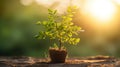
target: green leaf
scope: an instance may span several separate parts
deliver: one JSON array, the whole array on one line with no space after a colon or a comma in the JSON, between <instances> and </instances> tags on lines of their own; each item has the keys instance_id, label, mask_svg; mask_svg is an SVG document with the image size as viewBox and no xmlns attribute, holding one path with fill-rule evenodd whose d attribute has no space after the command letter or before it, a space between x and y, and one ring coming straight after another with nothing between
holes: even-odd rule
<instances>
[{"instance_id":1,"label":"green leaf","mask_svg":"<svg viewBox=\"0 0 120 67\"><path fill-rule=\"evenodd\" d=\"M53 47L55 48L58 48L57 44L55 42Z\"/></svg>"},{"instance_id":2,"label":"green leaf","mask_svg":"<svg viewBox=\"0 0 120 67\"><path fill-rule=\"evenodd\" d=\"M57 10L55 10L54 13L55 15L57 12Z\"/></svg>"},{"instance_id":3,"label":"green leaf","mask_svg":"<svg viewBox=\"0 0 120 67\"><path fill-rule=\"evenodd\" d=\"M52 12L52 10L50 9L47 10L50 12Z\"/></svg>"},{"instance_id":4,"label":"green leaf","mask_svg":"<svg viewBox=\"0 0 120 67\"><path fill-rule=\"evenodd\" d=\"M44 20L43 25L47 25L47 22L45 21Z\"/></svg>"},{"instance_id":5,"label":"green leaf","mask_svg":"<svg viewBox=\"0 0 120 67\"><path fill-rule=\"evenodd\" d=\"M72 13L71 15L70 13L69 17L73 17Z\"/></svg>"},{"instance_id":6,"label":"green leaf","mask_svg":"<svg viewBox=\"0 0 120 67\"><path fill-rule=\"evenodd\" d=\"M67 18L68 21L72 21L72 18Z\"/></svg>"},{"instance_id":7,"label":"green leaf","mask_svg":"<svg viewBox=\"0 0 120 67\"><path fill-rule=\"evenodd\" d=\"M67 12L71 12L72 11L70 6L69 8L68 6L67 11Z\"/></svg>"},{"instance_id":8,"label":"green leaf","mask_svg":"<svg viewBox=\"0 0 120 67\"><path fill-rule=\"evenodd\" d=\"M42 23L39 21L35 24L40 25Z\"/></svg>"},{"instance_id":9,"label":"green leaf","mask_svg":"<svg viewBox=\"0 0 120 67\"><path fill-rule=\"evenodd\" d=\"M68 36L71 37L72 37L72 33L69 33Z\"/></svg>"},{"instance_id":10,"label":"green leaf","mask_svg":"<svg viewBox=\"0 0 120 67\"><path fill-rule=\"evenodd\" d=\"M80 38L76 38L75 41L76 43L80 42Z\"/></svg>"},{"instance_id":11,"label":"green leaf","mask_svg":"<svg viewBox=\"0 0 120 67\"><path fill-rule=\"evenodd\" d=\"M62 16L63 19L66 19L66 16Z\"/></svg>"},{"instance_id":12,"label":"green leaf","mask_svg":"<svg viewBox=\"0 0 120 67\"><path fill-rule=\"evenodd\" d=\"M38 38L39 38L39 35L36 35L33 37Z\"/></svg>"},{"instance_id":13,"label":"green leaf","mask_svg":"<svg viewBox=\"0 0 120 67\"><path fill-rule=\"evenodd\" d=\"M70 25L73 25L73 23L70 23Z\"/></svg>"}]
</instances>

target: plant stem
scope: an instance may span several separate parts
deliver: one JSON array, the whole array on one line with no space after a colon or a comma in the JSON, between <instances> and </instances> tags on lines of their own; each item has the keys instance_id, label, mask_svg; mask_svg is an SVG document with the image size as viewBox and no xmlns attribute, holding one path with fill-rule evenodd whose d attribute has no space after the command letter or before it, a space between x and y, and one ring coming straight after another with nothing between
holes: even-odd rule
<instances>
[{"instance_id":1,"label":"plant stem","mask_svg":"<svg viewBox=\"0 0 120 67\"><path fill-rule=\"evenodd\" d=\"M60 38L59 43L59 49L60 51L62 47L62 43Z\"/></svg>"},{"instance_id":2,"label":"plant stem","mask_svg":"<svg viewBox=\"0 0 120 67\"><path fill-rule=\"evenodd\" d=\"M61 35L59 34L60 35L60 39L58 39L59 43L59 46L58 44L59 47L58 46L59 49L60 51L62 48L62 44L61 39ZM56 23L56 27L55 25L56 29L58 29L57 22Z\"/></svg>"}]
</instances>

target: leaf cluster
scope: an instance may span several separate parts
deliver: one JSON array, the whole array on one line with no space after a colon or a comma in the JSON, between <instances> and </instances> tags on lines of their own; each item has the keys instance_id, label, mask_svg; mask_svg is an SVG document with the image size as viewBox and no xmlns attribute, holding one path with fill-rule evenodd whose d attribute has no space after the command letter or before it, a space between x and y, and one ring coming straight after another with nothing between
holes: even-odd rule
<instances>
[{"instance_id":1,"label":"leaf cluster","mask_svg":"<svg viewBox=\"0 0 120 67\"><path fill-rule=\"evenodd\" d=\"M80 38L74 37L76 34L77 36L80 31L81 29L82 28L76 25L72 22L73 19L72 18L75 13L76 8L74 7L68 7L66 13L63 15L58 16L57 11L57 10L48 9L49 15L48 16L48 20L47 21L39 22L41 21L37 22L38 25L42 25L44 30L40 31L39 32L39 33L36 37L36 38L41 39L46 39L44 38L49 37L51 39L56 39L62 43L67 43L75 45L80 41Z\"/></svg>"}]
</instances>

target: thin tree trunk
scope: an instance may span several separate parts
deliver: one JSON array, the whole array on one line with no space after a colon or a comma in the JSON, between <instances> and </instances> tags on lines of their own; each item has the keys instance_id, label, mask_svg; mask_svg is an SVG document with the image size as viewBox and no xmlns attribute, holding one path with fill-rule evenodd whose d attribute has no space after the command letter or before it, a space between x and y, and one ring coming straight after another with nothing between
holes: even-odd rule
<instances>
[{"instance_id":1,"label":"thin tree trunk","mask_svg":"<svg viewBox=\"0 0 120 67\"><path fill-rule=\"evenodd\" d=\"M59 41L59 50L61 50L62 46L61 39Z\"/></svg>"}]
</instances>

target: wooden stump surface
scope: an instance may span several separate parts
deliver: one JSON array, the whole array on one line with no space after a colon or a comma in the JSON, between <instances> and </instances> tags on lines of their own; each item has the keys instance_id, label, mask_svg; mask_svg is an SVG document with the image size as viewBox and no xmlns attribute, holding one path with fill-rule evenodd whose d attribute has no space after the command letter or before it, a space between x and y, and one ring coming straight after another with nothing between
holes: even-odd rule
<instances>
[{"instance_id":1,"label":"wooden stump surface","mask_svg":"<svg viewBox=\"0 0 120 67\"><path fill-rule=\"evenodd\" d=\"M26 57L23 56L19 57L16 56L12 57L0 57L0 67L120 67L120 59L108 56L95 56L91 57L77 58L67 58L65 63L50 63L50 59L48 58L40 58Z\"/></svg>"}]
</instances>

